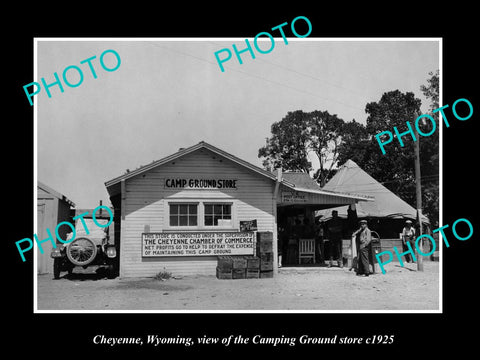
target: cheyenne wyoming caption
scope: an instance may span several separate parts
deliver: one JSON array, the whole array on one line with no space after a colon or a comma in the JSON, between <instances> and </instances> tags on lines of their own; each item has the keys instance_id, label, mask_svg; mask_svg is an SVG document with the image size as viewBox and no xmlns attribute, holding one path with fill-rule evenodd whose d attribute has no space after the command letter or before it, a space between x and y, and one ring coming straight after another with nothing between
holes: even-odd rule
<instances>
[{"instance_id":1,"label":"cheyenne wyoming caption","mask_svg":"<svg viewBox=\"0 0 480 360\"><path fill-rule=\"evenodd\" d=\"M243 344L268 345L272 346L283 345L294 346L298 344L315 344L319 345L326 344L392 344L394 341L394 335L375 335L368 337L350 337L346 336L340 337L337 335L330 337L311 337L307 335L301 335L299 338L282 335L279 337L263 337L260 335L255 335L251 338L240 335L231 335L223 338L202 336L195 339L191 337L183 337L179 335L175 337L160 337L157 335L147 335L146 340L146 344L155 346L164 345L176 345L191 346L196 344L201 345L220 344L227 346L234 344ZM145 340L141 337L107 337L104 335L97 335L92 338L93 344L114 346L117 345L143 345Z\"/></svg>"}]
</instances>

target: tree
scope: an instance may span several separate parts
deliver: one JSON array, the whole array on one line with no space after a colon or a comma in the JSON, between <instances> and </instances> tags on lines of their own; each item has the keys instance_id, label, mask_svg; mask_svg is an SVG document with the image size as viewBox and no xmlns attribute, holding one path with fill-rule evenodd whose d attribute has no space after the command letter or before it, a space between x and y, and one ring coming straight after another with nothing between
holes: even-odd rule
<instances>
[{"instance_id":1,"label":"tree","mask_svg":"<svg viewBox=\"0 0 480 360\"><path fill-rule=\"evenodd\" d=\"M374 136L378 133L387 130L392 131L395 125L400 133L407 130L406 121L410 121L412 127L420 111L421 101L410 92L404 93L396 90L384 93L379 101L368 103L365 110L368 114L365 132L356 137L349 138L345 137L338 158L339 165L351 159L378 181L415 208L416 199L415 194L414 143L410 135L402 137L404 144L403 148L396 139L389 143L387 153L383 155ZM435 176L438 176L438 131L428 137L420 137L420 147L422 186L423 213L435 224L438 218L438 188L435 184ZM430 79L428 88L429 96L435 97L435 79ZM423 132L428 133L431 125L421 123L420 127Z\"/></svg>"},{"instance_id":2,"label":"tree","mask_svg":"<svg viewBox=\"0 0 480 360\"><path fill-rule=\"evenodd\" d=\"M431 78L427 79L428 86L424 85L421 85L420 88L426 98L430 99L431 103L430 104L430 111L432 112L439 107L439 70L436 70L436 72L429 72L430 77ZM434 118L438 118L438 112L433 114Z\"/></svg>"},{"instance_id":3,"label":"tree","mask_svg":"<svg viewBox=\"0 0 480 360\"><path fill-rule=\"evenodd\" d=\"M427 215L432 223L433 227L437 227L439 219L439 130L437 129L432 135L421 139L420 144L421 171L422 173L422 200L425 214ZM421 85L420 88L426 98L430 100L429 108L431 112L439 107L439 71L429 73L430 77L427 81L428 85ZM431 114L438 125L439 123L439 112ZM422 131L427 132L431 129L430 125L422 124Z\"/></svg>"},{"instance_id":4,"label":"tree","mask_svg":"<svg viewBox=\"0 0 480 360\"><path fill-rule=\"evenodd\" d=\"M307 114L300 110L292 112L288 112L286 116L279 122L275 122L271 127L272 137L268 138L266 146L260 148L258 154L259 158L263 158L263 166L267 169L276 169L281 167L286 170L308 172L311 170L311 164L308 160L307 155L307 145L309 142L309 134L307 118Z\"/></svg>"},{"instance_id":5,"label":"tree","mask_svg":"<svg viewBox=\"0 0 480 360\"><path fill-rule=\"evenodd\" d=\"M272 136L267 139L267 144L259 150L258 156L263 159L263 166L268 169L281 168L288 171L294 171L309 172L313 170L312 164L308 159L308 154L316 156L319 163L319 168L314 175L314 179L322 186L332 176L339 152L343 136L354 137L353 129L361 125L357 123L346 126L345 122L336 115L332 115L325 111L319 111L305 112L298 110L293 112L289 112L281 121L273 123L271 129Z\"/></svg>"}]
</instances>

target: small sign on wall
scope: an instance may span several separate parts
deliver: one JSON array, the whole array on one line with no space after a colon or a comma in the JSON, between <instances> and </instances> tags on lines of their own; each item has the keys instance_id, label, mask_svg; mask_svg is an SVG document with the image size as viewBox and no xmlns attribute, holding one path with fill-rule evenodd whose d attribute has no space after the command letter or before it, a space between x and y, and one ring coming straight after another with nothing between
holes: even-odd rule
<instances>
[{"instance_id":1,"label":"small sign on wall","mask_svg":"<svg viewBox=\"0 0 480 360\"><path fill-rule=\"evenodd\" d=\"M290 191L292 192L282 192L282 202L285 203L303 203L307 202L307 197L305 193L303 193L295 191Z\"/></svg>"},{"instance_id":2,"label":"small sign on wall","mask_svg":"<svg viewBox=\"0 0 480 360\"><path fill-rule=\"evenodd\" d=\"M244 232L245 231L255 231L258 229L257 226L257 221L255 218L254 220L242 221L240 221L240 231Z\"/></svg>"},{"instance_id":3,"label":"small sign on wall","mask_svg":"<svg viewBox=\"0 0 480 360\"><path fill-rule=\"evenodd\" d=\"M200 256L233 255L254 255L255 239L254 232L186 232L176 233L142 233L142 257L175 256Z\"/></svg>"}]
</instances>

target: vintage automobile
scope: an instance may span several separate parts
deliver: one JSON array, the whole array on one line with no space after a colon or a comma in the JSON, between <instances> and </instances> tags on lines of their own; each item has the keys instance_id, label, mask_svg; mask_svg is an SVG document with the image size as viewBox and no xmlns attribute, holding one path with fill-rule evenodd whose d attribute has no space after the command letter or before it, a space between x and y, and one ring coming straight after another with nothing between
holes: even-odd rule
<instances>
[{"instance_id":1,"label":"vintage automobile","mask_svg":"<svg viewBox=\"0 0 480 360\"><path fill-rule=\"evenodd\" d=\"M105 269L105 273L107 277L112 278L118 275L118 262L116 246L110 238L109 233L113 233L113 224L108 227L102 228L95 225L92 218L85 216L84 221L88 231L88 235L85 228L79 218L75 224L76 236L74 240L66 244L58 243L56 248L52 249L51 256L54 260L53 269L55 279L59 279L62 271L66 271L71 275L75 268L94 270ZM104 225L108 223L108 219L102 219L96 216L96 221ZM67 240L72 238L73 232L68 235Z\"/></svg>"}]
</instances>

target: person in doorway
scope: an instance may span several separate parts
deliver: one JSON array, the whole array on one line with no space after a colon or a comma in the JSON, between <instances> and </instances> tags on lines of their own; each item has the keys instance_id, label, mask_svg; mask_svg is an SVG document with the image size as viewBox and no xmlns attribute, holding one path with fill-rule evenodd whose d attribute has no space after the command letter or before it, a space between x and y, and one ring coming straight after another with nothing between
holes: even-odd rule
<instances>
[{"instance_id":1,"label":"person in doorway","mask_svg":"<svg viewBox=\"0 0 480 360\"><path fill-rule=\"evenodd\" d=\"M287 258L288 264L295 264L297 260L298 256L298 241L301 237L303 233L303 226L300 219L297 216L294 220L294 224L292 227L291 233L288 242L288 249L287 254L288 252Z\"/></svg>"},{"instance_id":2,"label":"person in doorway","mask_svg":"<svg viewBox=\"0 0 480 360\"><path fill-rule=\"evenodd\" d=\"M402 231L402 242L403 252L405 252L409 250L408 245L407 247L407 242L410 243L411 248L414 249L415 235L415 230L413 226L412 225L412 221L408 219L405 223L405 226ZM410 253L409 253L405 255L406 262L408 263L413 262L413 258L411 257Z\"/></svg>"},{"instance_id":3,"label":"person in doorway","mask_svg":"<svg viewBox=\"0 0 480 360\"><path fill-rule=\"evenodd\" d=\"M325 263L325 256L324 237L324 233L323 226L319 219L316 219L315 224L314 230L315 236L315 242L316 254L317 262L324 266Z\"/></svg>"},{"instance_id":4,"label":"person in doorway","mask_svg":"<svg viewBox=\"0 0 480 360\"><path fill-rule=\"evenodd\" d=\"M330 261L329 262L328 267L331 267L333 264L333 259L336 258L338 263L339 267L343 268L342 242L342 226L340 218L338 216L338 211L334 210L332 212L332 218L328 224L328 236L330 241L329 248Z\"/></svg>"},{"instance_id":5,"label":"person in doorway","mask_svg":"<svg viewBox=\"0 0 480 360\"><path fill-rule=\"evenodd\" d=\"M282 266L282 262L283 248L285 233L285 229L283 226L279 226L278 229L278 238L277 245L278 263L278 267L281 268Z\"/></svg>"},{"instance_id":6,"label":"person in doorway","mask_svg":"<svg viewBox=\"0 0 480 360\"><path fill-rule=\"evenodd\" d=\"M309 219L308 218L304 218L303 221L302 232L301 236L303 237L301 238L313 238L314 236L314 228L310 223Z\"/></svg>"},{"instance_id":7,"label":"person in doorway","mask_svg":"<svg viewBox=\"0 0 480 360\"><path fill-rule=\"evenodd\" d=\"M359 222L361 228L357 230L351 235L357 241L355 241L358 251L358 265L357 274L358 276L362 275L369 276L370 272L369 263L369 245L372 239L370 230L368 227L366 219Z\"/></svg>"}]
</instances>

